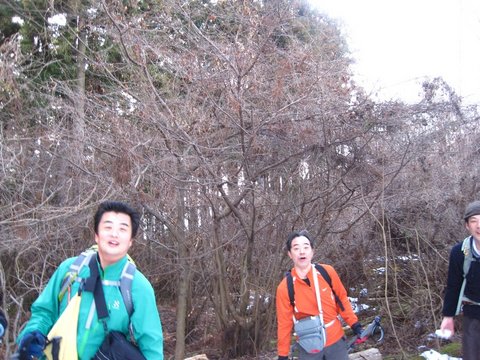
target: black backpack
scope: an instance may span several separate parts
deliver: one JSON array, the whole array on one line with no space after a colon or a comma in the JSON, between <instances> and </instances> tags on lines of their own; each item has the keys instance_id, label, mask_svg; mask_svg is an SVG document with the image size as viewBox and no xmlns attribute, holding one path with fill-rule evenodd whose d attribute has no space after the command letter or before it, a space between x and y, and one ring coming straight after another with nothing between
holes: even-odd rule
<instances>
[{"instance_id":1,"label":"black backpack","mask_svg":"<svg viewBox=\"0 0 480 360\"><path fill-rule=\"evenodd\" d=\"M335 292L332 286L332 284L331 277L323 266L319 264L314 264L314 265L316 269L322 276L327 282L332 290L335 300L338 306L340 307L341 311L344 311L344 307L340 299ZM285 275L287 279L287 285L290 302L293 308L295 305L294 294L294 290L293 277L290 270L288 271L287 271Z\"/></svg>"}]
</instances>

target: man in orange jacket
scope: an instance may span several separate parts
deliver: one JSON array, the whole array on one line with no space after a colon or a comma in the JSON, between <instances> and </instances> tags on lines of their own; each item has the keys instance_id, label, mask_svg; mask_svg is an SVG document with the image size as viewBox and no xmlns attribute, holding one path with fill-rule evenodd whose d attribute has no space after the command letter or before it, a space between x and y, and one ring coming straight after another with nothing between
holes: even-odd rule
<instances>
[{"instance_id":1,"label":"man in orange jacket","mask_svg":"<svg viewBox=\"0 0 480 360\"><path fill-rule=\"evenodd\" d=\"M331 286L323 276L316 270L311 261L314 253L313 248L313 243L307 231L294 231L287 237L286 248L294 266L290 273L293 277L294 299L294 306L291 305L286 276L278 286L276 294L276 302L278 329L278 340L277 344L279 360L287 360L290 350L292 330L294 326L294 319L299 320L308 316L320 315L315 288L313 274L318 278L321 306L326 337L325 346L319 353L309 353L298 344L298 359L348 360L347 347L341 322L338 318L339 314L359 337L362 332L362 326L353 310L345 289L338 275L332 266L322 265L331 279ZM341 305L336 301L335 296L339 299Z\"/></svg>"}]
</instances>

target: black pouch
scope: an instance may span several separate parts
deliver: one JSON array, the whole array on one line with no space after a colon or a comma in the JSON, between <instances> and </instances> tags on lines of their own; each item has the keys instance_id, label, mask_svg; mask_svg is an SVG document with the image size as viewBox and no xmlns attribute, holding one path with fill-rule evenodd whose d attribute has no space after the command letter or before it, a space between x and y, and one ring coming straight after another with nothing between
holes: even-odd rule
<instances>
[{"instance_id":1,"label":"black pouch","mask_svg":"<svg viewBox=\"0 0 480 360\"><path fill-rule=\"evenodd\" d=\"M147 360L143 355L138 348L127 339L124 334L118 331L110 331L106 336L104 341L94 356L92 360Z\"/></svg>"}]
</instances>

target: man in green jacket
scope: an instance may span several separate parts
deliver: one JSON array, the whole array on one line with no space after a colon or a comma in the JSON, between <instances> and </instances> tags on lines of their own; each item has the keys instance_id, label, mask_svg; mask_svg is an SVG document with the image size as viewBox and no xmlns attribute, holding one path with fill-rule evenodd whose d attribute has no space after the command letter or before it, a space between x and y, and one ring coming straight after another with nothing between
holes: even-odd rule
<instances>
[{"instance_id":1,"label":"man in green jacket","mask_svg":"<svg viewBox=\"0 0 480 360\"><path fill-rule=\"evenodd\" d=\"M109 201L101 203L94 217L95 241L98 247L98 252L94 257L103 289L108 315L105 320L98 319L93 291L88 291L85 287L81 293L81 298L77 330L77 355L80 360L91 360L106 337L106 329L120 331L129 339L129 323L133 328L133 337L144 357L149 360L163 360L163 341L162 328L153 289L150 283L140 271L135 270L131 287L133 314L129 316L118 285L124 268L128 260L127 253L138 230L140 219L139 213L125 203ZM27 359L36 358L43 358L46 336L67 306L69 301L89 279L91 270L89 266L83 266L78 274L79 278L86 281L74 281L59 302L59 295L65 278L76 258L70 258L61 263L38 298L31 306L31 318L18 337L19 349L27 354Z\"/></svg>"}]
</instances>

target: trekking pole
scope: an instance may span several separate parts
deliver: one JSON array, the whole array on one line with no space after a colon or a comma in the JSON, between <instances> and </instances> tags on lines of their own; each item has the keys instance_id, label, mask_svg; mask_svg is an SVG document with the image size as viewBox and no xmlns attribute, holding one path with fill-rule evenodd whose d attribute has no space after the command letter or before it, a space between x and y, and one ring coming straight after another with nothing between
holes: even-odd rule
<instances>
[{"instance_id":1,"label":"trekking pole","mask_svg":"<svg viewBox=\"0 0 480 360\"><path fill-rule=\"evenodd\" d=\"M347 347L350 351L358 344L365 342L367 339L372 337L378 333L379 335L378 339L376 339L376 342L379 343L383 340L384 336L384 332L383 328L380 323L381 317L379 316L375 316L374 320L363 330L360 336L356 336L347 342Z\"/></svg>"}]
</instances>

